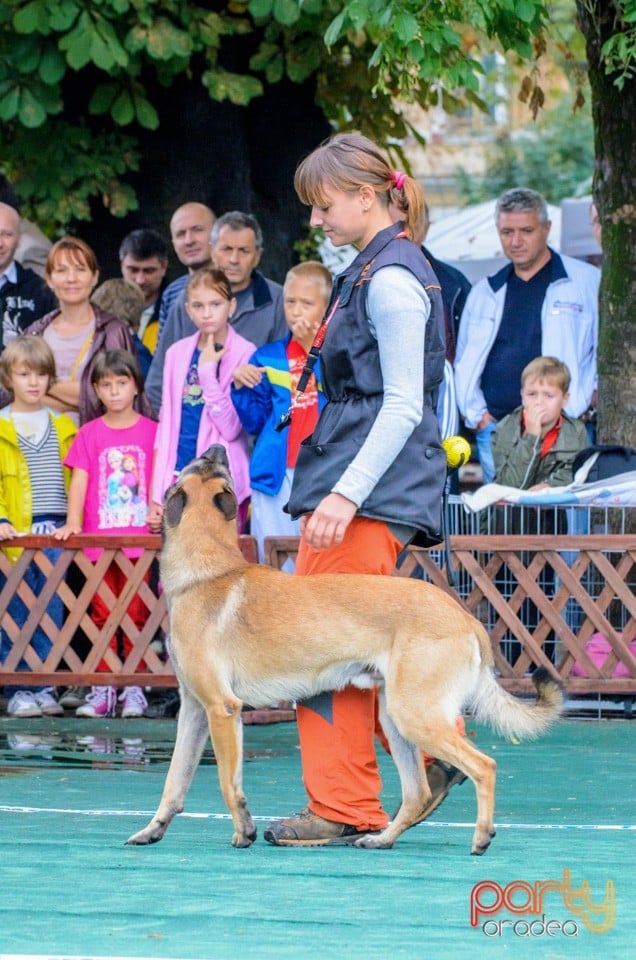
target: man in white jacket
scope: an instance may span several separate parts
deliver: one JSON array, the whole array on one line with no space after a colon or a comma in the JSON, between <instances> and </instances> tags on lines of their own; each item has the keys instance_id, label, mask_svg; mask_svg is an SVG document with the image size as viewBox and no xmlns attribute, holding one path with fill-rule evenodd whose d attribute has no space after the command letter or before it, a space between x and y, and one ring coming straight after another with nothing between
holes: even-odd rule
<instances>
[{"instance_id":1,"label":"man in white jacket","mask_svg":"<svg viewBox=\"0 0 636 960\"><path fill-rule=\"evenodd\" d=\"M481 280L471 289L460 323L455 366L455 378L458 406L467 426L476 432L477 449L485 483L495 478L490 442L496 423L519 405L519 385L523 368L538 355L553 356L567 364L572 376L567 413L576 418L582 416L591 404L596 385L596 360L598 333L598 291L601 271L584 262L558 254L547 245L551 225L545 199L537 192L523 188L514 188L501 195L496 204L496 223L503 250L510 263L495 275Z\"/></svg>"}]
</instances>

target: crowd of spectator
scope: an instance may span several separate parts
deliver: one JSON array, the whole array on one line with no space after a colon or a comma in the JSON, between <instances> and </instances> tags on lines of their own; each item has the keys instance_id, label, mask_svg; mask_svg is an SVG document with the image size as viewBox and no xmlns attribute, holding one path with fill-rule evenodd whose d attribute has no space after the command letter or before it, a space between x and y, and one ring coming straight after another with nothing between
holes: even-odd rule
<instances>
[{"instance_id":1,"label":"crowd of spectator","mask_svg":"<svg viewBox=\"0 0 636 960\"><path fill-rule=\"evenodd\" d=\"M6 183L0 210L0 541L12 562L20 555L15 539L28 532L47 532L61 541L77 531L103 535L160 531L163 494L183 466L213 443L226 445L240 506L239 528L256 536L261 561L265 536L298 534L298 521L285 512L301 442L312 433L326 397L319 360L301 396L296 389L311 347L331 300L332 276L320 261L293 265L281 286L258 270L265 244L260 224L250 212L230 211L218 217L203 202L187 202L174 211L169 226L170 241L184 272L167 284L168 242L156 229L136 229L123 238L119 250L121 275L102 282L95 253L82 239L66 235L52 244L20 216L15 197ZM508 264L496 274L471 285L461 273L422 247L440 286L447 353L437 412L444 437L462 430L474 444L483 478L521 487L570 483L574 456L592 439L585 425L595 404L599 269L560 254L549 245L550 224L544 198L530 189L507 190L498 200L495 223ZM114 686L106 685L57 697L55 689L31 685L5 687L9 715L25 717L58 714L72 704L85 717L114 716L118 701ZM128 687L120 697L122 717L153 715L141 688ZM49 250L29 266L19 257L29 237ZM109 610L97 596L90 613L97 626L106 622ZM108 571L108 586L116 598L124 586L117 567ZM25 619L25 606L17 596L7 612L19 626ZM42 659L51 643L41 631L31 643ZM295 409L290 431L277 431L277 425L290 406ZM24 575L35 595L42 589L34 566ZM148 611L133 600L128 612L140 624ZM47 613L61 625L62 603L55 597ZM12 648L7 631L1 630L0 663ZM177 710L175 694L166 698L165 712ZM115 637L125 655L131 641Z\"/></svg>"}]
</instances>

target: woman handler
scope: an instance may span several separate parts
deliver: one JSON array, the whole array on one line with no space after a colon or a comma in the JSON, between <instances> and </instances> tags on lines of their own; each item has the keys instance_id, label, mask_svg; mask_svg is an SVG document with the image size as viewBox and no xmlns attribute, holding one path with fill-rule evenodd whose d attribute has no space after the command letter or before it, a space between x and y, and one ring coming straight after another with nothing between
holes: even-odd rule
<instances>
[{"instance_id":1,"label":"woman handler","mask_svg":"<svg viewBox=\"0 0 636 960\"><path fill-rule=\"evenodd\" d=\"M392 574L398 553L411 541L426 546L441 541L441 500L446 472L446 456L440 445L434 405L445 358L444 323L439 285L419 246L424 199L420 186L404 173L395 173L375 143L358 134L341 134L326 141L299 165L294 186L301 201L312 207L311 226L321 228L335 246L352 244L361 252L336 279L320 356L327 399L314 433L301 446L288 510L294 517L303 516L296 574L335 573ZM299 814L270 824L264 838L277 845L349 844L364 833L383 829L389 820L379 801L381 782L374 750L376 691L348 687L343 690L319 695L299 704L297 712L304 782L310 805ZM436 762L439 784L423 817L427 816L463 775ZM393 222L396 207L402 221Z\"/></svg>"}]
</instances>

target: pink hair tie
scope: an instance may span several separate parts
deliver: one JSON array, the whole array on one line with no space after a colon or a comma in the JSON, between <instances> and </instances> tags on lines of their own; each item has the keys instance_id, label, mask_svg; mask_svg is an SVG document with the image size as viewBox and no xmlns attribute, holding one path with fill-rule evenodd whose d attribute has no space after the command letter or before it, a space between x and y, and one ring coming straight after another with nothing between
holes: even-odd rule
<instances>
[{"instance_id":1,"label":"pink hair tie","mask_svg":"<svg viewBox=\"0 0 636 960\"><path fill-rule=\"evenodd\" d=\"M397 190L401 190L402 189L407 178L407 174L402 172L394 171L393 176L393 182Z\"/></svg>"}]
</instances>

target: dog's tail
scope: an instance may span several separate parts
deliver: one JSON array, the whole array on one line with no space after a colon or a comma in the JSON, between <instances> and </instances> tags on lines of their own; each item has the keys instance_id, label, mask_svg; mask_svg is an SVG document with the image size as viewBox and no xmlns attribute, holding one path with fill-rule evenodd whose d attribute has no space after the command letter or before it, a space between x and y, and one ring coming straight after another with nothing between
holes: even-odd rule
<instances>
[{"instance_id":1,"label":"dog's tail","mask_svg":"<svg viewBox=\"0 0 636 960\"><path fill-rule=\"evenodd\" d=\"M504 690L499 683L493 671L489 637L484 629L479 639L483 651L484 641L488 644L488 655L484 657L478 682L470 706L475 719L488 725L502 736L523 739L533 739L539 737L558 719L563 707L562 685L554 679L546 668L540 667L532 674L532 680L537 692L537 699L533 702L523 701Z\"/></svg>"}]
</instances>

